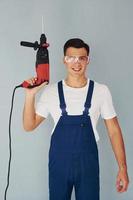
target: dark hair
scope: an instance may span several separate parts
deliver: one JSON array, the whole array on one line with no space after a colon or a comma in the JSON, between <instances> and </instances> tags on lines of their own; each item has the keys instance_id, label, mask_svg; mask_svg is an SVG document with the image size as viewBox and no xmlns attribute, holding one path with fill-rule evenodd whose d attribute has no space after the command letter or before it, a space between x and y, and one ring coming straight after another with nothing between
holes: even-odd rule
<instances>
[{"instance_id":1,"label":"dark hair","mask_svg":"<svg viewBox=\"0 0 133 200\"><path fill-rule=\"evenodd\" d=\"M78 38L71 38L73 39L69 39L64 45L64 55L65 55L67 50L69 47L80 48L85 48L87 52L87 55L89 55L90 49L89 45L87 44L82 40Z\"/></svg>"}]
</instances>

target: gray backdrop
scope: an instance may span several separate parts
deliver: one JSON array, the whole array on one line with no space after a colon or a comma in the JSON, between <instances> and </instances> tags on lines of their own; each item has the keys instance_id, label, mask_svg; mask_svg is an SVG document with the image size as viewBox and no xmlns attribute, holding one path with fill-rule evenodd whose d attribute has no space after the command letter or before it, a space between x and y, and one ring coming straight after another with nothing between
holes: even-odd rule
<instances>
[{"instance_id":1,"label":"gray backdrop","mask_svg":"<svg viewBox=\"0 0 133 200\"><path fill-rule=\"evenodd\" d=\"M98 129L100 136L100 140L98 144L100 159L101 183L101 200L131 200L133 196L132 181L133 176L132 169L132 143L133 139L132 126L132 106L133 98L131 86L132 85L133 47L133 29L132 25L133 13L133 0L68 0L23 0L0 0L0 57L1 77L0 92L1 90L0 107L1 118L0 129L0 199L3 199L6 182L9 152L8 145L8 124L11 99L13 88L24 80L34 75L35 52L31 49L21 47L19 44L21 40L34 41L40 39L41 29L41 17L44 16L44 22L45 30L50 46L49 50L50 56L50 82L52 83L65 77L66 72L62 60L63 53L62 48L66 40L73 37L79 37L89 43L91 48L91 62L88 68L88 72L89 77L101 83L107 84L112 94L115 107L123 133L126 149L130 183L128 191L122 194L118 194L115 187L116 177L118 168L115 159L103 121L99 120ZM53 125L53 121L50 115L47 119L38 129L31 133L24 132L22 125L22 113L24 101L24 89L18 89L16 93L15 98L12 120L12 160L11 167L10 186L8 192L8 200L44 200L48 199L48 152L50 140L50 135ZM73 190L72 200L75 199Z\"/></svg>"}]
</instances>

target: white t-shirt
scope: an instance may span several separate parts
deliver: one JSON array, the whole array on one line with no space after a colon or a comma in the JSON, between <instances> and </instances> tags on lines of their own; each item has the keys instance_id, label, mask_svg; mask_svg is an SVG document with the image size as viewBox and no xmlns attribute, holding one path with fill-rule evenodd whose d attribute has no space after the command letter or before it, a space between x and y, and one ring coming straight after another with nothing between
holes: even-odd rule
<instances>
[{"instance_id":1,"label":"white t-shirt","mask_svg":"<svg viewBox=\"0 0 133 200\"><path fill-rule=\"evenodd\" d=\"M96 127L100 114L103 119L110 119L116 116L116 113L113 105L111 93L106 85L98 83L94 80L94 87L93 94L91 102L91 108L89 109L89 113L91 118L93 129L96 141L100 140L99 139L99 135L96 128ZM49 113L52 117L54 121L54 127L51 134L52 134L59 119L61 115L61 110L59 104L60 104L59 100L58 91L58 87L57 83L53 83L53 84L46 85L43 92L42 93L40 98L36 105L36 113L41 116L45 117L46 119ZM88 77L87 82L87 83L84 87L80 88L75 88L68 86L65 82L63 78L63 81L62 79L64 96L66 104L66 111L67 111L69 115L80 115L83 113L85 100L86 100L87 93L90 81Z\"/></svg>"}]
</instances>

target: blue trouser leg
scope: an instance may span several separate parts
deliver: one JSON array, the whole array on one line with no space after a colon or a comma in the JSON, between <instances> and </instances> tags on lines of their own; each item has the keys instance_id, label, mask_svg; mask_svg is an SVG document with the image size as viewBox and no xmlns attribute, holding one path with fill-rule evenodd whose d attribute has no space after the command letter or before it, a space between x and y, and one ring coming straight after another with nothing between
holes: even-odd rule
<instances>
[{"instance_id":1,"label":"blue trouser leg","mask_svg":"<svg viewBox=\"0 0 133 200\"><path fill-rule=\"evenodd\" d=\"M71 157L66 154L60 155L59 153L57 154L51 154L50 156L49 169L49 180L50 200L69 200L71 199L71 195L73 187L72 176L72 170L71 165L72 161Z\"/></svg>"},{"instance_id":2,"label":"blue trouser leg","mask_svg":"<svg viewBox=\"0 0 133 200\"><path fill-rule=\"evenodd\" d=\"M99 167L98 162L94 156L95 155L84 154L86 155L81 155L77 156L77 161L75 162L75 166L74 166L76 170L75 179L74 185L75 189L76 200L99 200L99 175L98 177L99 171Z\"/></svg>"}]
</instances>

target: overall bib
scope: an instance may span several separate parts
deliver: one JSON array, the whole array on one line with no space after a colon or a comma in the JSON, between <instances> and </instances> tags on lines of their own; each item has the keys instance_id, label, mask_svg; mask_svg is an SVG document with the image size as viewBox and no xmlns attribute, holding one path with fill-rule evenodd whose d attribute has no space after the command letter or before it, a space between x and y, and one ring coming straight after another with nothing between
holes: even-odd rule
<instances>
[{"instance_id":1,"label":"overall bib","mask_svg":"<svg viewBox=\"0 0 133 200\"><path fill-rule=\"evenodd\" d=\"M99 179L99 161L97 144L95 138L90 117L88 112L91 105L92 93L93 95L94 82L90 79L86 100L84 105L84 109L83 114L79 115L68 115L66 109L66 105L64 97L63 90L62 81L58 82L58 90L60 103L60 107L62 111L62 113L51 137L50 147L49 152L49 161L48 165L49 171L49 200L70 200L72 192L74 186L75 192L76 200L99 200L99 193L100 188Z\"/></svg>"}]
</instances>

